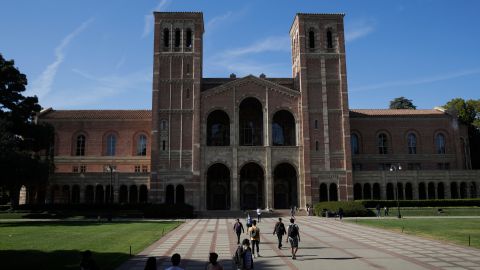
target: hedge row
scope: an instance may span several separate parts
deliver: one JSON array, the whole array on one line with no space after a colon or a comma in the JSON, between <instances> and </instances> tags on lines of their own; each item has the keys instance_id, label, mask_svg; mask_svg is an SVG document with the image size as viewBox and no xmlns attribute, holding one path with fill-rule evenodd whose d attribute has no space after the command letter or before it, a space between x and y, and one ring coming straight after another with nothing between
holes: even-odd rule
<instances>
[{"instance_id":1,"label":"hedge row","mask_svg":"<svg viewBox=\"0 0 480 270\"><path fill-rule=\"evenodd\" d=\"M115 204L111 205L105 204L50 204L46 205L21 205L10 211L21 212L25 212L27 217L36 218L36 216L41 217L50 217L60 218L72 216L84 216L88 217L107 216L112 214L116 217L131 218L190 218L194 217L194 207L187 204L177 204L173 205L167 204Z\"/></svg>"},{"instance_id":2,"label":"hedge row","mask_svg":"<svg viewBox=\"0 0 480 270\"><path fill-rule=\"evenodd\" d=\"M399 203L400 207L438 207L471 206L480 206L480 199L441 199L437 200L400 200ZM378 204L382 207L386 206L389 207L396 207L398 203L394 200L359 200L354 202L360 203L367 208L375 208Z\"/></svg>"},{"instance_id":3,"label":"hedge row","mask_svg":"<svg viewBox=\"0 0 480 270\"><path fill-rule=\"evenodd\" d=\"M373 212L365 208L365 207L361 202L357 201L332 201L328 202L321 202L314 205L314 211L315 215L320 216L325 216L327 211L330 215L338 213L339 208L343 208L344 216L347 217L355 217L370 216L374 216Z\"/></svg>"}]
</instances>

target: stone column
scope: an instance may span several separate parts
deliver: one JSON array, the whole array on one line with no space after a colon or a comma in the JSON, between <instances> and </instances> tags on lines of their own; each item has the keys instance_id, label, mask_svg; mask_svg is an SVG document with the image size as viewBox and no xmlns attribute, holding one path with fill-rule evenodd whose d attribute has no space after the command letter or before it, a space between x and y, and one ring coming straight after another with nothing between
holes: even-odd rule
<instances>
[{"instance_id":1,"label":"stone column","mask_svg":"<svg viewBox=\"0 0 480 270\"><path fill-rule=\"evenodd\" d=\"M265 193L264 203L266 208L271 208L273 205L273 196L272 192L273 188L272 181L272 168L271 159L270 134L270 130L269 117L270 119L269 110L269 95L268 91L269 91L268 87L265 87L265 99L264 118L263 120L264 124L263 128L264 132L265 159L265 179L264 190L265 188L264 195Z\"/></svg>"},{"instance_id":2,"label":"stone column","mask_svg":"<svg viewBox=\"0 0 480 270\"><path fill-rule=\"evenodd\" d=\"M238 177L239 174L238 169L238 138L237 134L239 133L239 124L238 107L236 101L236 89L237 88L233 87L233 95L232 103L233 113L231 126L230 130L233 131L230 135L230 139L232 146L232 158L231 175L232 179L231 186L231 210L241 210L240 201L240 185Z\"/></svg>"}]
</instances>

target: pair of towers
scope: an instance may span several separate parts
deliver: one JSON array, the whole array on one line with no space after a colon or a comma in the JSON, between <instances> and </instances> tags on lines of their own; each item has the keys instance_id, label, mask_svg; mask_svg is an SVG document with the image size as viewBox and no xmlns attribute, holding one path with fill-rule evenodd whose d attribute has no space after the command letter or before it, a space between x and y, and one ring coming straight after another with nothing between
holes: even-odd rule
<instances>
[{"instance_id":1,"label":"pair of towers","mask_svg":"<svg viewBox=\"0 0 480 270\"><path fill-rule=\"evenodd\" d=\"M290 31L292 51L292 89L300 93L297 101L300 109L295 118L298 129L298 142L297 189L299 193L298 207L317 202L320 182L335 182L338 187L338 197L342 200L352 199L352 185L348 99L346 75L343 14L297 14ZM201 119L203 111L210 109L202 107L201 100L203 45L203 14L194 12L155 12L155 19L152 104L152 135L150 194L152 202L165 202L167 185L180 186L185 190L185 201L200 210L205 209L205 194L199 191L204 190L206 170L201 159L202 145ZM240 205L232 205L232 209L239 209Z\"/></svg>"}]
</instances>

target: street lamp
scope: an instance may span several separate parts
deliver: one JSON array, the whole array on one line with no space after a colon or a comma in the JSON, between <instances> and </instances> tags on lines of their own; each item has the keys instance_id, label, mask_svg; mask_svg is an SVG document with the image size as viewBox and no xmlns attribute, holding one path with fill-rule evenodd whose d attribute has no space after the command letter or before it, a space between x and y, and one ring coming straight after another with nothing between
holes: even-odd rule
<instances>
[{"instance_id":1,"label":"street lamp","mask_svg":"<svg viewBox=\"0 0 480 270\"><path fill-rule=\"evenodd\" d=\"M395 184L396 196L397 208L398 214L398 218L401 218L401 216L399 204L399 200L398 181L396 173L392 173L394 174ZM401 171L402 169L401 165L399 163L397 166L393 165L391 165L390 170L392 172L397 171Z\"/></svg>"},{"instance_id":2,"label":"street lamp","mask_svg":"<svg viewBox=\"0 0 480 270\"><path fill-rule=\"evenodd\" d=\"M113 212L114 192L113 185L113 173L116 172L116 167L110 164L106 166L105 165L105 170L110 173L110 179L109 192L109 196L110 210L110 214L108 218L108 222L112 220Z\"/></svg>"}]
</instances>

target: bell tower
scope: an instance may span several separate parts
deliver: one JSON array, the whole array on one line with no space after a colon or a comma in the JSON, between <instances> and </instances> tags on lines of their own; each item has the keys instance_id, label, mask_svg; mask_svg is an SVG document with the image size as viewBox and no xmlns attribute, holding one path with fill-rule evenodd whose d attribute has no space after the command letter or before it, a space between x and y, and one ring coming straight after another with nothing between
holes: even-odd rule
<instances>
[{"instance_id":1,"label":"bell tower","mask_svg":"<svg viewBox=\"0 0 480 270\"><path fill-rule=\"evenodd\" d=\"M290 31L292 50L292 74L297 88L301 92L302 124L301 135L303 147L301 161L304 173L304 187L300 187L305 194L305 203L315 203L320 200L319 187L322 183L338 188L332 190L328 194L330 200L353 200L349 116L347 86L343 14L301 14L296 15Z\"/></svg>"},{"instance_id":2,"label":"bell tower","mask_svg":"<svg viewBox=\"0 0 480 270\"><path fill-rule=\"evenodd\" d=\"M198 190L200 165L199 166L200 154L200 86L202 75L203 38L203 14L198 12L155 12L154 48L153 63L152 112L150 198L152 202L161 203L166 202L179 203L184 202L198 207L199 203L193 195L193 190Z\"/></svg>"}]
</instances>

